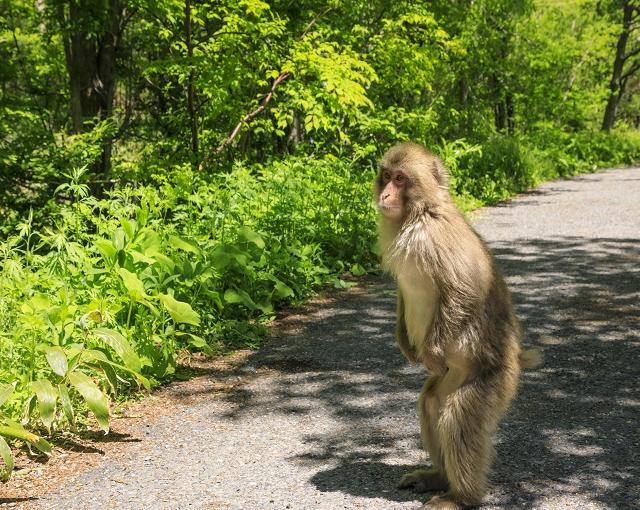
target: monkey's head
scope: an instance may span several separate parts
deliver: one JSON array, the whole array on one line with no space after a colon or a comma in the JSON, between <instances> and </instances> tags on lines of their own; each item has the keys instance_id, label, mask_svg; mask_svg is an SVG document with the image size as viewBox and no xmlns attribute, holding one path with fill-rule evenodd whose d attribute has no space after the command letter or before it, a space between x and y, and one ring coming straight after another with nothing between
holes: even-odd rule
<instances>
[{"instance_id":1,"label":"monkey's head","mask_svg":"<svg viewBox=\"0 0 640 510\"><path fill-rule=\"evenodd\" d=\"M375 185L375 191L379 210L383 217L396 221L400 221L426 213L434 214L437 208L451 202L448 187L448 173L440 159L418 144L407 142L392 147L383 157L379 166L379 171Z\"/></svg>"}]
</instances>

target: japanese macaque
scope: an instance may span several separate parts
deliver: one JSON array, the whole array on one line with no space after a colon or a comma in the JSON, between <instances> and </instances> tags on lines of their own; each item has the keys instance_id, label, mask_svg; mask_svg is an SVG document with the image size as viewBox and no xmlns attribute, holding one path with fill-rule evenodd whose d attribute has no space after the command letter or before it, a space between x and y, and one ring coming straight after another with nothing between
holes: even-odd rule
<instances>
[{"instance_id":1,"label":"japanese macaque","mask_svg":"<svg viewBox=\"0 0 640 510\"><path fill-rule=\"evenodd\" d=\"M421 363L430 374L423 387L418 403L422 445L429 454L433 467L414 471L402 476L399 488L412 488L417 492L436 491L445 493L431 497L423 509L458 509L478 504L486 493L488 475L494 455L492 440L497 425L516 393L522 368L536 365L539 361L539 352L520 350L521 327L513 309L509 291L486 245L453 204L448 187L448 173L442 162L419 144L404 143L391 148L382 159L375 189L380 214L379 231L383 265L398 281L396 338L401 351L410 362Z\"/></svg>"}]
</instances>

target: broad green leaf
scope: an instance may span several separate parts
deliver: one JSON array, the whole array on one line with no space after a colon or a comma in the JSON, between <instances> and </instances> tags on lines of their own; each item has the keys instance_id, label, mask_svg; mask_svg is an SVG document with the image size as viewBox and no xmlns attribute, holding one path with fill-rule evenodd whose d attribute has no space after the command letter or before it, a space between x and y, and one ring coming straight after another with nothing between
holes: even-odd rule
<instances>
[{"instance_id":1,"label":"broad green leaf","mask_svg":"<svg viewBox=\"0 0 640 510\"><path fill-rule=\"evenodd\" d=\"M9 479L14 467L14 463L12 453L10 448L4 439L0 434L0 457L4 463L4 467L0 471L0 481L5 482Z\"/></svg>"},{"instance_id":2,"label":"broad green leaf","mask_svg":"<svg viewBox=\"0 0 640 510\"><path fill-rule=\"evenodd\" d=\"M161 253L162 249L162 244L160 236L154 231L149 229L144 229L146 230L142 231L137 243L140 248L142 252L145 256L152 257L157 253Z\"/></svg>"},{"instance_id":3,"label":"broad green leaf","mask_svg":"<svg viewBox=\"0 0 640 510\"><path fill-rule=\"evenodd\" d=\"M331 283L332 281L334 287L338 289L351 288L357 285L357 283L355 282L349 282L336 277L331 280Z\"/></svg>"},{"instance_id":4,"label":"broad green leaf","mask_svg":"<svg viewBox=\"0 0 640 510\"><path fill-rule=\"evenodd\" d=\"M110 386L114 396L117 396L118 392L119 382L119 378L113 366L106 362L99 362L100 366L104 373Z\"/></svg>"},{"instance_id":5,"label":"broad green leaf","mask_svg":"<svg viewBox=\"0 0 640 510\"><path fill-rule=\"evenodd\" d=\"M130 250L129 252L131 255L135 264L139 264L137 263L143 262L150 265L154 264L156 261L155 259L140 252L136 250Z\"/></svg>"},{"instance_id":6,"label":"broad green leaf","mask_svg":"<svg viewBox=\"0 0 640 510\"><path fill-rule=\"evenodd\" d=\"M94 414L99 425L105 432L109 432L109 406L107 397L91 379L86 374L79 372L72 372L68 374L69 381L85 400L89 408Z\"/></svg>"},{"instance_id":7,"label":"broad green leaf","mask_svg":"<svg viewBox=\"0 0 640 510\"><path fill-rule=\"evenodd\" d=\"M193 310L191 306L187 303L176 300L174 297L167 294L159 294L158 297L169 313L175 322L191 324L196 326L200 324L200 318L198 313Z\"/></svg>"},{"instance_id":8,"label":"broad green leaf","mask_svg":"<svg viewBox=\"0 0 640 510\"><path fill-rule=\"evenodd\" d=\"M63 377L67 373L68 367L68 363L67 358L63 349L59 347L56 346L52 347L45 347L44 349L46 358L48 362L54 373L58 375Z\"/></svg>"},{"instance_id":9,"label":"broad green leaf","mask_svg":"<svg viewBox=\"0 0 640 510\"><path fill-rule=\"evenodd\" d=\"M86 313L80 318L79 322L83 329L88 329L91 322L95 323L99 323L103 321L102 313L98 310L93 310Z\"/></svg>"},{"instance_id":10,"label":"broad green leaf","mask_svg":"<svg viewBox=\"0 0 640 510\"><path fill-rule=\"evenodd\" d=\"M273 292L273 296L277 298L282 299L288 297L294 297L294 291L288 286L279 280L275 284Z\"/></svg>"},{"instance_id":11,"label":"broad green leaf","mask_svg":"<svg viewBox=\"0 0 640 510\"><path fill-rule=\"evenodd\" d=\"M24 313L35 313L45 311L51 307L51 302L47 296L43 294L35 294L29 301L25 303L21 306L21 311Z\"/></svg>"},{"instance_id":12,"label":"broad green leaf","mask_svg":"<svg viewBox=\"0 0 640 510\"><path fill-rule=\"evenodd\" d=\"M112 236L112 240L113 244L116 249L116 252L124 249L126 244L125 239L125 232L121 227L115 230Z\"/></svg>"},{"instance_id":13,"label":"broad green leaf","mask_svg":"<svg viewBox=\"0 0 640 510\"><path fill-rule=\"evenodd\" d=\"M169 235L169 242L173 247L181 250L198 254L200 253L200 250L195 242L185 239L176 235Z\"/></svg>"},{"instance_id":14,"label":"broad green leaf","mask_svg":"<svg viewBox=\"0 0 640 510\"><path fill-rule=\"evenodd\" d=\"M224 307L219 293L215 291L209 290L207 289L202 293L211 299L216 306L217 306L218 310L222 310Z\"/></svg>"},{"instance_id":15,"label":"broad green leaf","mask_svg":"<svg viewBox=\"0 0 640 510\"><path fill-rule=\"evenodd\" d=\"M101 351L93 349L88 349L84 351L85 359L97 361L101 363L105 363L124 372L130 373L141 384L148 390L150 390L150 384L149 380L138 372L118 363L116 363L108 359L106 355ZM141 359L141 365L150 366L150 362L147 360L143 363Z\"/></svg>"},{"instance_id":16,"label":"broad green leaf","mask_svg":"<svg viewBox=\"0 0 640 510\"><path fill-rule=\"evenodd\" d=\"M165 269L169 272L173 272L175 266L175 262L169 257L161 253L154 253L151 257L151 259L158 263Z\"/></svg>"},{"instance_id":17,"label":"broad green leaf","mask_svg":"<svg viewBox=\"0 0 640 510\"><path fill-rule=\"evenodd\" d=\"M32 416L37 404L37 399L35 394L31 394L26 400L23 405L21 421L23 425L30 423Z\"/></svg>"},{"instance_id":18,"label":"broad green leaf","mask_svg":"<svg viewBox=\"0 0 640 510\"><path fill-rule=\"evenodd\" d=\"M213 251L211 257L211 262L214 267L220 271L227 267L230 263L234 261L242 267L246 267L249 255L246 251L242 250L234 245L219 245Z\"/></svg>"},{"instance_id":19,"label":"broad green leaf","mask_svg":"<svg viewBox=\"0 0 640 510\"><path fill-rule=\"evenodd\" d=\"M366 274L366 270L359 264L353 264L351 267L350 272L355 276L361 276L365 274Z\"/></svg>"},{"instance_id":20,"label":"broad green leaf","mask_svg":"<svg viewBox=\"0 0 640 510\"><path fill-rule=\"evenodd\" d=\"M212 349L204 339L195 335L190 334L189 345L209 355L213 353Z\"/></svg>"},{"instance_id":21,"label":"broad green leaf","mask_svg":"<svg viewBox=\"0 0 640 510\"><path fill-rule=\"evenodd\" d=\"M52 447L48 442L39 436L26 430L22 425L11 420L5 419L5 424L0 425L0 436L2 436L14 439L19 439L24 441L35 447L42 452L48 455L51 455Z\"/></svg>"},{"instance_id":22,"label":"broad green leaf","mask_svg":"<svg viewBox=\"0 0 640 510\"><path fill-rule=\"evenodd\" d=\"M126 234L129 240L133 239L138 226L134 220L129 220L125 218L121 218L120 221L122 228Z\"/></svg>"},{"instance_id":23,"label":"broad green leaf","mask_svg":"<svg viewBox=\"0 0 640 510\"><path fill-rule=\"evenodd\" d=\"M139 373L142 367L140 359L125 337L118 332L114 330L106 328L96 328L93 332L113 349L123 361L126 366Z\"/></svg>"},{"instance_id":24,"label":"broad green leaf","mask_svg":"<svg viewBox=\"0 0 640 510\"><path fill-rule=\"evenodd\" d=\"M18 382L12 382L14 383L9 383L1 385L0 386L0 407L5 403L13 392L17 383Z\"/></svg>"},{"instance_id":25,"label":"broad green leaf","mask_svg":"<svg viewBox=\"0 0 640 510\"><path fill-rule=\"evenodd\" d=\"M142 300L146 300L148 297L145 290L143 282L139 279L137 275L123 268L118 268L118 272L122 279L126 288L127 288L129 295L135 300L141 301Z\"/></svg>"},{"instance_id":26,"label":"broad green leaf","mask_svg":"<svg viewBox=\"0 0 640 510\"><path fill-rule=\"evenodd\" d=\"M247 227L241 227L238 231L238 241L250 242L256 245L258 248L263 249L265 245L264 241L261 235L251 229Z\"/></svg>"},{"instance_id":27,"label":"broad green leaf","mask_svg":"<svg viewBox=\"0 0 640 510\"><path fill-rule=\"evenodd\" d=\"M62 384L58 384L58 391L60 398L61 406L66 417L69 423L73 426L75 426L75 415L68 390L66 386Z\"/></svg>"},{"instance_id":28,"label":"broad green leaf","mask_svg":"<svg viewBox=\"0 0 640 510\"><path fill-rule=\"evenodd\" d=\"M38 409L42 422L48 430L50 429L55 417L55 410L58 393L49 380L45 379L41 379L29 383L32 390L36 395L38 403Z\"/></svg>"},{"instance_id":29,"label":"broad green leaf","mask_svg":"<svg viewBox=\"0 0 640 510\"><path fill-rule=\"evenodd\" d=\"M235 290L231 289L227 289L224 294L224 299L226 303L233 304L241 304L248 308L255 311L258 307L248 294L244 290L238 289Z\"/></svg>"},{"instance_id":30,"label":"broad green leaf","mask_svg":"<svg viewBox=\"0 0 640 510\"><path fill-rule=\"evenodd\" d=\"M117 250L112 241L107 239L97 239L94 243L95 248L99 251L103 258L109 261L112 261L116 258Z\"/></svg>"}]
</instances>

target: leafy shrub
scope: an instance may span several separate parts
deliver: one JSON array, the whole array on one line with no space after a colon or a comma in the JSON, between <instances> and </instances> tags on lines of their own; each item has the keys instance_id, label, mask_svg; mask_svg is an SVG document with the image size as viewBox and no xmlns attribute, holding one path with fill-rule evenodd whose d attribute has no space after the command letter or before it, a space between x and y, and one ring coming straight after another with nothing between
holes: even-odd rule
<instances>
[{"instance_id":1,"label":"leafy shrub","mask_svg":"<svg viewBox=\"0 0 640 510\"><path fill-rule=\"evenodd\" d=\"M229 344L256 345L260 337L260 324L271 317L276 304L301 299L326 281L341 285L340 273L350 270L359 275L373 263L374 217L369 188L373 175L330 157L322 160L293 159L267 166L237 167L231 172L206 180L187 169L177 169L172 176L159 176L155 186L123 187L100 200L89 195L82 170L74 171L58 190L70 202L58 208L52 227L34 231L31 216L20 224L17 232L0 244L0 384L4 414L0 418L0 435L25 439L18 419L36 429L52 430L85 422L89 410L103 429L109 430L109 398L138 387L149 389L173 373L180 351L223 352Z\"/></svg>"}]
</instances>

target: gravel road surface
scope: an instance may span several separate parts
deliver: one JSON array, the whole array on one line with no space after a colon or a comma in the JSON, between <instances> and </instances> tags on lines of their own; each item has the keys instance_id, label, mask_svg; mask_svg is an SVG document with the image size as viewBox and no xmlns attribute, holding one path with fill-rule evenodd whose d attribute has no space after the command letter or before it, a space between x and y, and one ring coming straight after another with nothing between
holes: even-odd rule
<instances>
[{"instance_id":1,"label":"gravel road surface","mask_svg":"<svg viewBox=\"0 0 640 510\"><path fill-rule=\"evenodd\" d=\"M140 427L140 434L118 455L104 457L96 466L61 483L60 488L27 503L13 502L10 506L46 509L235 509L239 510L302 509L417 509L429 496L394 489L401 474L426 460L419 443L415 403L424 378L421 368L407 366L394 344L394 283L378 276L325 301L318 301L284 322L283 332L259 352L251 355L241 367L226 374L205 374L202 385L178 384L172 389L175 409ZM525 327L525 344L544 347L545 365L524 374L521 392L500 428L497 440L498 458L485 508L563 509L640 509L640 169L623 169L549 183L506 204L479 211L475 223L499 259Z\"/></svg>"}]
</instances>

